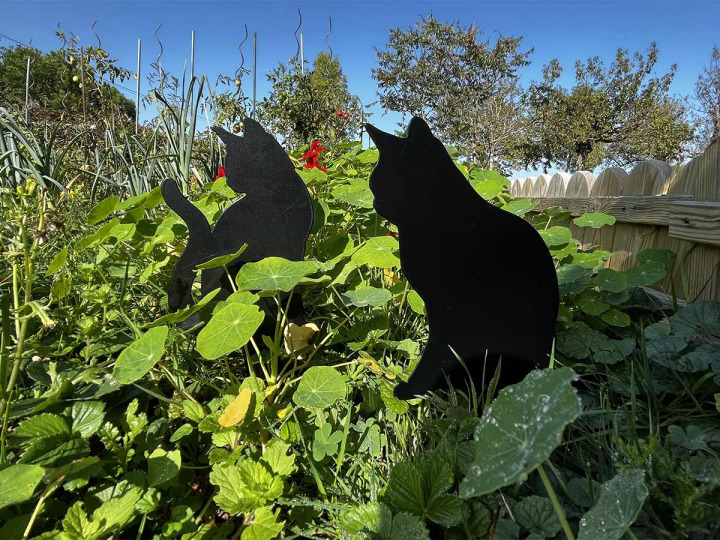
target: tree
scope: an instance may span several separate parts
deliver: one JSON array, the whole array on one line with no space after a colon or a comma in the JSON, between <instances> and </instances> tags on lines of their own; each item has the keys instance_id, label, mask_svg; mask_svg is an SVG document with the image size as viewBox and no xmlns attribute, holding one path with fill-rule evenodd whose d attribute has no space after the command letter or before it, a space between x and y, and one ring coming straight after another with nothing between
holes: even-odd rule
<instances>
[{"instance_id":1,"label":"tree","mask_svg":"<svg viewBox=\"0 0 720 540\"><path fill-rule=\"evenodd\" d=\"M528 57L533 51L519 52L521 38L497 36L493 47L490 39L481 41L483 32L472 24L464 28L459 22L441 23L431 15L407 30L392 29L385 51L377 51L378 65L372 72L378 83L379 102L385 109L420 116L445 140L459 146L462 153L489 168L510 156L508 142L521 133L524 125L522 92L518 85L518 69L529 64Z\"/></svg>"},{"instance_id":2,"label":"tree","mask_svg":"<svg viewBox=\"0 0 720 540\"><path fill-rule=\"evenodd\" d=\"M117 67L104 50L93 47L79 47L72 39L64 50L43 53L36 48L17 46L0 49L0 106L13 110L24 111L27 58L31 59L31 73L29 94L30 104L30 116L33 120L54 121L62 117L78 120L86 118L95 121L99 118L107 121L111 119L129 121L135 118L135 104L125 97L110 83L130 77L129 71Z\"/></svg>"},{"instance_id":3,"label":"tree","mask_svg":"<svg viewBox=\"0 0 720 540\"><path fill-rule=\"evenodd\" d=\"M695 86L695 94L699 108L700 116L699 121L701 128L699 135L700 140L704 143L703 147L720 138L720 50L716 45L713 49L709 66L705 67L703 74L699 75L698 79Z\"/></svg>"},{"instance_id":4,"label":"tree","mask_svg":"<svg viewBox=\"0 0 720 540\"><path fill-rule=\"evenodd\" d=\"M531 127L518 149L526 166L549 168L554 165L570 170L591 169L603 163L624 166L640 160L652 158L673 162L682 159L686 145L692 137L692 129L686 118L686 111L682 104L667 95L677 67L673 65L668 73L658 77L651 76L659 54L656 45L652 43L646 56L636 52L631 60L626 50L618 49L615 59L607 68L598 56L576 64L575 85L569 89L558 86L557 81L563 71L556 59L552 61L543 69L543 82L531 84L529 95Z\"/></svg>"},{"instance_id":5,"label":"tree","mask_svg":"<svg viewBox=\"0 0 720 540\"><path fill-rule=\"evenodd\" d=\"M354 138L359 134L362 113L359 98L348 91L347 79L343 73L339 60L324 52L320 52L313 62L312 69L305 69L304 73L299 62L295 59L286 65L282 63L267 77L272 84L272 91L258 106L258 114L260 119L267 128L276 134L282 136L291 148L308 145L312 140L319 139L326 143L331 144L343 139Z\"/></svg>"}]
</instances>

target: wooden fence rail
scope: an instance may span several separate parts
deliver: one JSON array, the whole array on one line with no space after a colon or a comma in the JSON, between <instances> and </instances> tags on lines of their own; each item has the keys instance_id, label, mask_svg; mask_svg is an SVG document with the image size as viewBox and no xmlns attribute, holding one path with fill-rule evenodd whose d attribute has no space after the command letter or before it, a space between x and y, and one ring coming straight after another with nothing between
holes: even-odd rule
<instances>
[{"instance_id":1,"label":"wooden fence rail","mask_svg":"<svg viewBox=\"0 0 720 540\"><path fill-rule=\"evenodd\" d=\"M676 254L674 265L666 278L657 284L654 288L688 299L720 299L720 141L716 141L704 152L677 170L663 161L651 160L638 163L629 174L623 168L613 167L604 170L596 177L588 171L578 171L571 175L566 172L512 180L511 193L518 198L529 197L540 202L535 211L558 205L577 216L590 212L603 212L616 217L616 224L598 229L577 228L570 219L565 224L585 249L595 244L614 254L607 266L619 270L625 270L634 265L637 252L649 248L673 250Z\"/></svg>"}]
</instances>

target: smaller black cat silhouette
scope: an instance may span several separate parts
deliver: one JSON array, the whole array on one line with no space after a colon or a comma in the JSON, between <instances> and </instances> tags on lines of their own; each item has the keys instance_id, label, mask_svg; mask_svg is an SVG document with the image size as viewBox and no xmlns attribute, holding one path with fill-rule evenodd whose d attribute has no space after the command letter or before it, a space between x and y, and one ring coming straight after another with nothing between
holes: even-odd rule
<instances>
[{"instance_id":1,"label":"smaller black cat silhouette","mask_svg":"<svg viewBox=\"0 0 720 540\"><path fill-rule=\"evenodd\" d=\"M369 179L376 211L397 226L402 269L411 285L425 301L430 336L421 359L407 382L398 384L395 390L396 398L408 399L445 387L446 375L457 388L466 389L466 372L453 353L461 358L478 389L492 378L498 361L502 357L501 386L518 382L533 368L547 365L552 346L559 299L556 273L550 253L539 234L526 221L487 202L478 194L458 169L441 143L422 119L415 117L410 122L406 139L385 133L370 125L366 126L381 155Z\"/></svg>"},{"instance_id":2,"label":"smaller black cat silhouette","mask_svg":"<svg viewBox=\"0 0 720 540\"><path fill-rule=\"evenodd\" d=\"M237 252L245 243L249 246L228 268L228 273L222 268L201 271L201 291L204 295L218 288L222 288L216 299L226 299L233 291L228 274L234 277L243 264L274 256L296 261L304 258L305 245L311 230L313 219L312 203L307 189L286 153L273 136L265 132L260 124L246 117L242 138L217 127L212 128L227 146L226 168L228 185L237 193L246 195L225 210L212 230L204 214L183 196L174 179L165 179L162 184L162 191L165 202L186 222L189 232L188 243L173 272L168 291L168 306L172 312L192 304L192 288L197 266L218 256ZM294 295L288 314L289 319L299 317L303 311L300 295ZM275 308L268 303L263 308L272 312Z\"/></svg>"}]
</instances>

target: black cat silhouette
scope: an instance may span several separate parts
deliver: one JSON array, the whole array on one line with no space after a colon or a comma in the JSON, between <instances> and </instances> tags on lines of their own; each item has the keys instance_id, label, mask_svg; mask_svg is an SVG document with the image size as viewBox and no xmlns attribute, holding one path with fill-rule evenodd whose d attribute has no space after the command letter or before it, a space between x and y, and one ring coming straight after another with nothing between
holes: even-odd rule
<instances>
[{"instance_id":1,"label":"black cat silhouette","mask_svg":"<svg viewBox=\"0 0 720 540\"><path fill-rule=\"evenodd\" d=\"M172 275L168 292L168 307L172 312L192 304L192 285L195 278L197 265L222 255L235 253L246 243L248 248L228 266L228 273L222 268L203 270L201 276L201 291L204 295L218 288L222 289L215 299L226 299L233 291L228 275L234 277L243 264L274 256L296 261L303 259L305 247L313 222L313 207L307 188L297 173L287 154L273 136L269 134L254 120L245 118L242 136L237 136L217 127L211 128L227 146L226 167L228 184L236 193L245 195L225 210L212 230L203 213L184 197L173 179L165 179L162 184L162 193L166 202L187 224L189 235L187 246L177 263ZM300 295L294 295L287 315L291 320L302 315L303 311ZM275 309L268 300L261 308L272 313ZM198 321L191 318L184 327L190 326Z\"/></svg>"},{"instance_id":2,"label":"black cat silhouette","mask_svg":"<svg viewBox=\"0 0 720 540\"><path fill-rule=\"evenodd\" d=\"M454 163L444 147L422 119L415 117L410 121L406 138L394 136L367 124L367 131L379 150L379 159L369 179L376 211L397 226L402 269L411 285L425 302L429 329L428 342L419 362L408 380L396 386L395 395L401 399L409 399L444 387L448 378L456 388L467 389L466 375L468 371L477 389L493 377L498 361L502 358L500 386L521 381L534 367L547 366L552 346L559 299L556 271L549 251L539 234L526 221L487 202L477 193ZM466 365L466 371L455 355Z\"/></svg>"}]
</instances>

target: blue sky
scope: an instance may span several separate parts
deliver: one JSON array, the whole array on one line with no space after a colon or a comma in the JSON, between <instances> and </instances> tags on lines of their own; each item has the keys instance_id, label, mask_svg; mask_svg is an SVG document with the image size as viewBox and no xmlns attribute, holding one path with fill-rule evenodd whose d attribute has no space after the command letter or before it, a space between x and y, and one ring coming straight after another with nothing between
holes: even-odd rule
<instances>
[{"instance_id":1,"label":"blue sky","mask_svg":"<svg viewBox=\"0 0 720 540\"><path fill-rule=\"evenodd\" d=\"M195 70L214 81L218 73L233 73L241 61L237 47L244 35L244 25L258 34L258 95L267 90L265 75L281 61L286 61L297 52L293 33L298 23L297 9L302 9L306 60L324 48L329 16L334 26L328 42L340 59L352 91L367 105L377 99L371 71L376 59L374 48L384 48L390 27L408 27L431 12L441 20L458 20L465 25L473 22L491 36L496 32L509 36L523 36L523 48L534 48L531 65L522 72L524 84L540 76L542 65L557 57L565 69L564 82L572 82L574 61L597 55L610 62L618 47L643 51L655 40L660 51L657 73L664 73L673 62L679 64L671 92L691 95L696 78L708 61L713 44L720 44L720 1L653 0L599 1L444 1L426 2L395 0L374 1L292 2L267 0L243 1L134 1L110 0L91 2L47 1L43 2L0 0L0 33L44 50L60 46L54 33L59 23L65 31L79 34L85 44L97 44L90 27L94 20L104 48L126 68L135 69L137 38L143 40L143 69L145 74L160 50L153 34L158 24L163 23L159 33L164 48L163 67L180 76L184 61L189 60L191 30L196 32ZM368 107L374 114L372 121L381 128L391 131L399 119L396 115L383 116L379 107ZM251 67L251 39L243 49L247 67ZM14 44L0 37L0 47ZM128 81L124 85L134 89L134 82Z\"/></svg>"}]
</instances>

